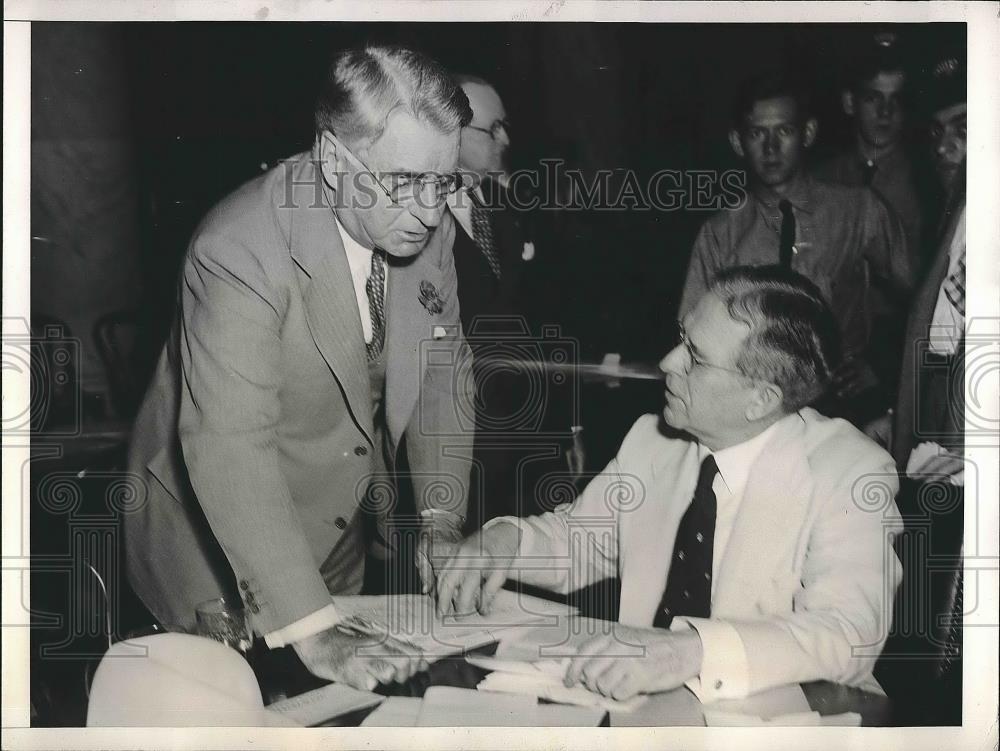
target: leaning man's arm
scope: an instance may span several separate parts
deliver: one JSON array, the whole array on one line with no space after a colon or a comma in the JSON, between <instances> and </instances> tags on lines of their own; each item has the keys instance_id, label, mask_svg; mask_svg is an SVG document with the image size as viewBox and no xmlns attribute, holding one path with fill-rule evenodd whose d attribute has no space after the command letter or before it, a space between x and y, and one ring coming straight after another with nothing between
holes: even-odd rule
<instances>
[{"instance_id":1,"label":"leaning man's arm","mask_svg":"<svg viewBox=\"0 0 1000 751\"><path fill-rule=\"evenodd\" d=\"M179 424L180 442L191 483L213 533L230 563L257 632L265 635L330 606L330 600L298 518L289 489L278 465L276 428L281 415L278 398L281 349L279 333L284 305L280 293L270 285L264 270L248 249L219 235L197 237L183 269L180 353L182 372Z\"/></svg>"}]
</instances>

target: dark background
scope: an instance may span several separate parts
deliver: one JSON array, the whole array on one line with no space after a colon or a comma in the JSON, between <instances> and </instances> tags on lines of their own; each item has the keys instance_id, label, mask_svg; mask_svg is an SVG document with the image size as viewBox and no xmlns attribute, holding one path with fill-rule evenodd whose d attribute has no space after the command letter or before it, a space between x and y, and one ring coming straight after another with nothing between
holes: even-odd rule
<instances>
[{"instance_id":1,"label":"dark background","mask_svg":"<svg viewBox=\"0 0 1000 751\"><path fill-rule=\"evenodd\" d=\"M32 135L34 148L81 139L112 139L127 151L121 166L136 200L127 206L137 220L132 243L116 252L131 257L142 294L124 297L147 308L154 339L162 337L169 319L176 271L194 224L216 200L275 161L310 146L312 100L332 50L370 39L404 43L424 50L451 70L478 73L496 84L514 124L514 167L537 168L539 158L562 158L588 175L601 168L632 169L642 178L659 169L723 169L738 167L725 140L730 104L737 83L750 72L782 62L815 81L815 103L822 124L814 155L828 154L846 140L846 121L840 110L837 83L846 66L884 25L647 24L187 23L60 24L38 23L32 25ZM591 354L614 351L651 361L664 352L691 242L705 212L595 211L553 219L560 231L538 264L553 278L551 316ZM944 45L965 37L962 24L892 25L919 70ZM47 236L52 219L35 212L33 234ZM44 181L50 177L36 168L33 179Z\"/></svg>"}]
</instances>

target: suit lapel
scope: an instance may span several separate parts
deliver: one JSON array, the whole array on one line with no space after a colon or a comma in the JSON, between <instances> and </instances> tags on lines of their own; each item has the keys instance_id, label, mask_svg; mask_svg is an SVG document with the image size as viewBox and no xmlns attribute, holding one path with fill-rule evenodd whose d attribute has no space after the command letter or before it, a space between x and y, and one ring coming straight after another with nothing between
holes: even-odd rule
<instances>
[{"instance_id":1,"label":"suit lapel","mask_svg":"<svg viewBox=\"0 0 1000 751\"><path fill-rule=\"evenodd\" d=\"M699 467L697 444L690 440L682 451L659 453L651 461L648 483L643 477L644 486L656 495L646 499L641 507L646 513L626 516L623 523L629 525L621 534L622 568L621 572L620 619L623 623L646 626L651 624L665 588L679 524L691 501Z\"/></svg>"},{"instance_id":2,"label":"suit lapel","mask_svg":"<svg viewBox=\"0 0 1000 751\"><path fill-rule=\"evenodd\" d=\"M355 421L373 446L373 422L366 353L357 300L346 255L332 210L322 193L322 179L313 162L306 158L295 166L292 193L290 236L291 254L301 272L299 279L308 326L315 344L343 391Z\"/></svg>"},{"instance_id":3,"label":"suit lapel","mask_svg":"<svg viewBox=\"0 0 1000 751\"><path fill-rule=\"evenodd\" d=\"M747 593L747 582L755 582L758 587L770 585L774 572L780 571L781 559L789 556L789 548L782 536L788 530L798 535L810 510L807 500L811 495L812 482L807 461L801 447L806 423L797 414L780 426L769 442L764 446L749 475L743 498L719 569L713 601L713 612L752 615L747 609L756 602ZM762 539L772 539L772 544L762 545Z\"/></svg>"}]
</instances>

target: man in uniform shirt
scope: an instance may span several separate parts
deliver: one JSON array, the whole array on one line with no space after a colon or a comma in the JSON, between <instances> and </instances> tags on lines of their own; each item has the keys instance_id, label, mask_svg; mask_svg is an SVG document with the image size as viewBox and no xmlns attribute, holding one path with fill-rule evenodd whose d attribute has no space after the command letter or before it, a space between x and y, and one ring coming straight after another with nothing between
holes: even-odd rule
<instances>
[{"instance_id":1,"label":"man in uniform shirt","mask_svg":"<svg viewBox=\"0 0 1000 751\"><path fill-rule=\"evenodd\" d=\"M923 209L913 165L903 142L909 75L894 38L882 35L853 68L850 79L842 94L842 107L852 121L852 143L832 159L816 168L816 176L823 180L849 185L869 187L877 193L900 219L906 236L911 268L916 272L922 267L921 229ZM904 300L895 299L892 290L874 283L869 297L872 326L871 363L882 386L893 398L898 375L907 307Z\"/></svg>"},{"instance_id":2,"label":"man in uniform shirt","mask_svg":"<svg viewBox=\"0 0 1000 751\"><path fill-rule=\"evenodd\" d=\"M896 45L887 40L882 44L877 44L867 51L853 68L848 82L841 94L842 107L852 122L852 143L831 159L817 167L816 176L825 181L872 188L898 216L905 230L913 268L918 268L921 239L922 208L913 165L903 142L909 103L909 73Z\"/></svg>"},{"instance_id":3,"label":"man in uniform shirt","mask_svg":"<svg viewBox=\"0 0 1000 751\"><path fill-rule=\"evenodd\" d=\"M723 271L680 323L680 343L659 363L666 376L664 426L654 414L638 419L615 457L574 501L538 516L497 518L462 543L450 558L437 560L437 599L441 610L489 612L492 597L507 578L565 593L614 576L621 577L620 626L581 645L565 678L620 700L641 692L666 691L687 682L703 701L739 697L779 685L822 679L876 689L871 671L888 630L885 615L901 573L889 543L899 524L893 498L898 481L891 456L843 420L826 418L806 406L826 386L838 355L836 322L816 287L794 271L772 266ZM621 656L626 644L646 648L642 656Z\"/></svg>"},{"instance_id":4,"label":"man in uniform shirt","mask_svg":"<svg viewBox=\"0 0 1000 751\"><path fill-rule=\"evenodd\" d=\"M440 362L469 360L460 328L452 247L455 229L444 200L455 187L460 130L471 118L466 97L436 63L408 49L372 45L339 53L331 65L315 109L315 146L238 189L213 209L196 230L183 266L178 316L133 429L129 470L145 480L149 497L124 518L129 580L150 611L164 624L192 628L198 603L224 595L244 604L253 627L271 648L292 645L307 668L319 677L368 687L371 680L406 677L415 666L392 640L379 659L358 654L359 640L340 632L331 594L356 594L362 586L370 516L387 514L378 504L392 480L400 443L404 438L418 510L428 512L438 540L460 539L470 465L457 415L471 410L471 396L451 368L432 365L423 345L431 341ZM449 500L432 486L449 481Z\"/></svg>"},{"instance_id":5,"label":"man in uniform shirt","mask_svg":"<svg viewBox=\"0 0 1000 751\"><path fill-rule=\"evenodd\" d=\"M798 82L778 72L755 77L746 83L734 109L734 126L729 135L731 147L747 163L750 191L745 203L735 210L723 210L706 220L694 244L680 307L680 316L689 312L706 291L715 273L739 265L778 264L796 270L816 284L830 303L842 331L845 360L834 382L839 399L834 410L857 421L878 412L877 381L868 362L870 335L869 297L870 281L875 279L902 298L912 286L912 272L902 224L870 190L820 182L807 172L805 154L816 138L818 123L810 114L806 95Z\"/></svg>"}]
</instances>

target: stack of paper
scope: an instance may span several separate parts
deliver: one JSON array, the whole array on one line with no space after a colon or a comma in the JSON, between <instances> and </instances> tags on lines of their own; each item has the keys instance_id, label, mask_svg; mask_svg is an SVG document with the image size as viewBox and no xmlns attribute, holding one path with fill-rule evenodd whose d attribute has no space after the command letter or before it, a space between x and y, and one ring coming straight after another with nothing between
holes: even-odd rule
<instances>
[{"instance_id":1,"label":"stack of paper","mask_svg":"<svg viewBox=\"0 0 1000 751\"><path fill-rule=\"evenodd\" d=\"M304 726L316 726L336 717L381 703L385 697L371 692L358 690L342 683L333 683L291 698L272 703L268 708L290 718Z\"/></svg>"},{"instance_id":2,"label":"stack of paper","mask_svg":"<svg viewBox=\"0 0 1000 751\"><path fill-rule=\"evenodd\" d=\"M555 702L618 712L632 712L646 701L645 696L637 696L627 701L619 701L593 692L581 685L566 687L563 682L568 660L545 660L526 662L471 656L466 656L467 661L476 666L493 671L476 687L482 691L501 692L542 698Z\"/></svg>"},{"instance_id":3,"label":"stack of paper","mask_svg":"<svg viewBox=\"0 0 1000 751\"><path fill-rule=\"evenodd\" d=\"M523 696L499 697L461 688L438 686L427 689L423 698L390 697L362 722L363 727L592 727L600 725L605 714L603 710L561 705L538 705L533 697Z\"/></svg>"},{"instance_id":4,"label":"stack of paper","mask_svg":"<svg viewBox=\"0 0 1000 751\"><path fill-rule=\"evenodd\" d=\"M574 608L532 596L502 590L496 594L491 614L485 616L475 613L459 615L438 616L434 599L425 595L408 595L348 596L332 598L335 608L343 618L360 617L385 629L388 633L413 645L426 657L441 657L492 643L526 628L555 624L576 612Z\"/></svg>"}]
</instances>

